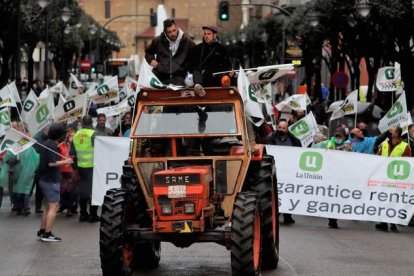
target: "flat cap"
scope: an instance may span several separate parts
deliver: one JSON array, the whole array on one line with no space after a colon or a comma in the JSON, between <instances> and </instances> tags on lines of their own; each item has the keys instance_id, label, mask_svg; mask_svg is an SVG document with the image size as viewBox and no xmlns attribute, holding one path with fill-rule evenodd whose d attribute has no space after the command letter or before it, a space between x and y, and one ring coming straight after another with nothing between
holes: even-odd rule
<instances>
[{"instance_id":1,"label":"flat cap","mask_svg":"<svg viewBox=\"0 0 414 276\"><path fill-rule=\"evenodd\" d=\"M218 28L216 26L210 25L203 25L202 27L203 31L204 29L208 29L214 32L214 33L218 33Z\"/></svg>"}]
</instances>

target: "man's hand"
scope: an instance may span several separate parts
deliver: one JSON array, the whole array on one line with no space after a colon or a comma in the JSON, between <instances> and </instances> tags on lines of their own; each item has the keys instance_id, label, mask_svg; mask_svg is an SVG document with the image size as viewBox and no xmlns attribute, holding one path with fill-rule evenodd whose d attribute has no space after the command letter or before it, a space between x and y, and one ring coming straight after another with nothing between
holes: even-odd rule
<instances>
[{"instance_id":1,"label":"man's hand","mask_svg":"<svg viewBox=\"0 0 414 276\"><path fill-rule=\"evenodd\" d=\"M150 64L153 68L157 68L158 64L159 63L155 60L152 60Z\"/></svg>"}]
</instances>

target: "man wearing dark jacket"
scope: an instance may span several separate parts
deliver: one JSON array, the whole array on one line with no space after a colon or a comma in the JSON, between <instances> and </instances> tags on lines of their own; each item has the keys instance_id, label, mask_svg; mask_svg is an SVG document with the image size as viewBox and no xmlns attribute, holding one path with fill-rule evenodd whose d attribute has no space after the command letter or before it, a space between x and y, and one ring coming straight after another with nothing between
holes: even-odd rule
<instances>
[{"instance_id":1,"label":"man wearing dark jacket","mask_svg":"<svg viewBox=\"0 0 414 276\"><path fill-rule=\"evenodd\" d=\"M278 123L276 131L268 135L265 139L265 144L268 144L282 146L286 146L301 147L301 143L300 140L295 137L289 132L288 127L288 122L284 120L282 120ZM293 219L291 214L288 214L284 213L283 215L285 224L292 224L296 222Z\"/></svg>"},{"instance_id":2,"label":"man wearing dark jacket","mask_svg":"<svg viewBox=\"0 0 414 276\"><path fill-rule=\"evenodd\" d=\"M202 86L221 86L221 75L213 75L213 73L223 71L231 70L231 63L224 47L219 41L217 36L218 30L215 26L209 25L205 25L202 27L203 31L203 41L192 49L190 55L190 70L193 74L194 87L197 93L202 97L204 93ZM231 78L235 72L230 72L230 76Z\"/></svg>"},{"instance_id":3,"label":"man wearing dark jacket","mask_svg":"<svg viewBox=\"0 0 414 276\"><path fill-rule=\"evenodd\" d=\"M153 39L149 47L145 51L145 57L148 63L154 68L153 71L160 81L166 84L185 85L184 82L187 72L189 52L194 45L194 42L178 27L173 19L168 19L163 22L164 31L158 36Z\"/></svg>"}]
</instances>

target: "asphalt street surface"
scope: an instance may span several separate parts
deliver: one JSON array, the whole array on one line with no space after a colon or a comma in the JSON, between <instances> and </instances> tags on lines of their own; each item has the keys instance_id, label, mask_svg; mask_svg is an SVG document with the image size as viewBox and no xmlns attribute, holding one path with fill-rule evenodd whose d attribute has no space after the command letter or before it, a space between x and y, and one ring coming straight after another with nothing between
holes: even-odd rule
<instances>
[{"instance_id":1,"label":"asphalt street surface","mask_svg":"<svg viewBox=\"0 0 414 276\"><path fill-rule=\"evenodd\" d=\"M281 257L278 270L264 271L263 275L414 275L414 227L399 227L398 232L381 232L374 230L374 222L348 221L338 221L340 229L329 229L327 225L328 219L298 216L294 216L296 223L288 226L281 224L280 251ZM31 213L28 217L18 216L10 212L10 203L5 196L0 213L0 276L29 275L101 275L98 243L99 235L99 223L78 223L78 217L69 218L59 213L54 231L57 236L63 238L62 243L46 243L37 240L36 233L40 224L40 215ZM162 254L159 268L151 271L139 271L134 275L231 275L230 254L224 247L214 244L195 244L185 249L177 248L168 243L162 243Z\"/></svg>"}]
</instances>

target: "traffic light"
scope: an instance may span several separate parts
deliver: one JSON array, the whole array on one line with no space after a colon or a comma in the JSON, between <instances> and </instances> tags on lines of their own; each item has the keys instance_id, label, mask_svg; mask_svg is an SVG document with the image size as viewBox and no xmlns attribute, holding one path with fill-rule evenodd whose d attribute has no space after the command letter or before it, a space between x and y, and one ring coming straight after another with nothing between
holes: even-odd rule
<instances>
[{"instance_id":1,"label":"traffic light","mask_svg":"<svg viewBox=\"0 0 414 276\"><path fill-rule=\"evenodd\" d=\"M219 8L218 12L219 20L222 21L228 21L230 16L229 11L229 2L227 1L221 1L219 4Z\"/></svg>"},{"instance_id":2,"label":"traffic light","mask_svg":"<svg viewBox=\"0 0 414 276\"><path fill-rule=\"evenodd\" d=\"M158 25L157 22L158 24L157 19L157 13L156 13L152 11L150 13L150 25L151 27L155 27Z\"/></svg>"}]
</instances>

